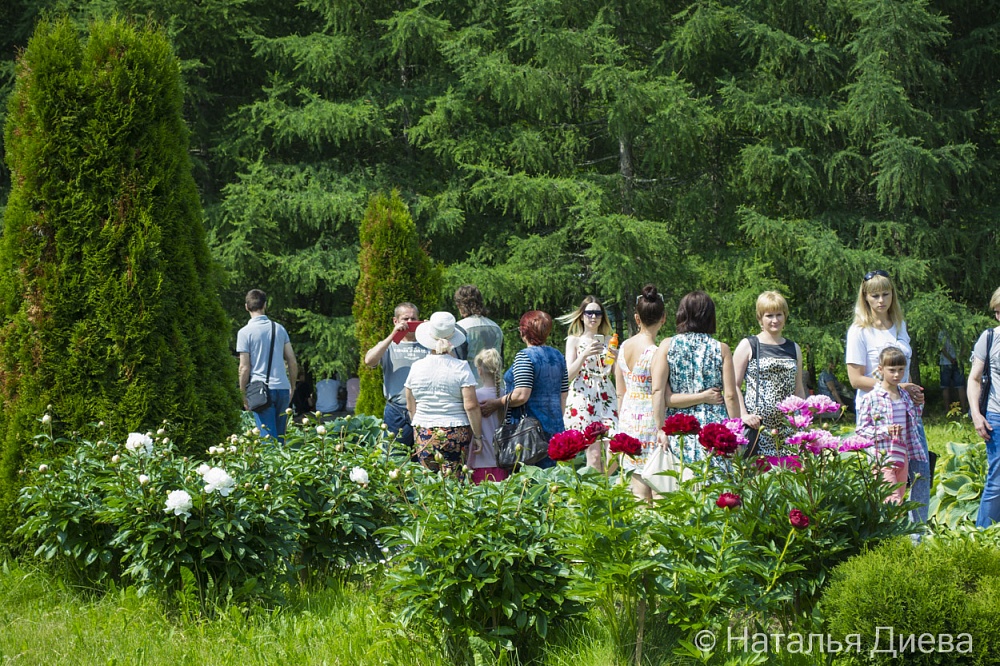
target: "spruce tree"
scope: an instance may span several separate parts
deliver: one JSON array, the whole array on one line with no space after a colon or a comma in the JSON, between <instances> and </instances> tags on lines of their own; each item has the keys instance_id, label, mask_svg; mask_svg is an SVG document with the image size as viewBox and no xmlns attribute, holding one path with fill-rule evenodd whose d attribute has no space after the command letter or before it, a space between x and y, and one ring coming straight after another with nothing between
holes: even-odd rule
<instances>
[{"instance_id":1,"label":"spruce tree","mask_svg":"<svg viewBox=\"0 0 1000 666\"><path fill-rule=\"evenodd\" d=\"M441 286L441 267L434 264L419 243L415 226L408 209L396 189L387 196L381 192L371 197L360 230L360 252L358 260L360 271L353 307L358 345L362 354L387 336L393 327L392 320L395 306L401 302L411 302L417 305L423 317L427 317L440 304ZM381 369L367 369L362 360L359 370L361 388L356 407L356 413L382 416L384 404Z\"/></svg>"},{"instance_id":2,"label":"spruce tree","mask_svg":"<svg viewBox=\"0 0 1000 666\"><path fill-rule=\"evenodd\" d=\"M5 527L11 524L10 504L17 488L17 470L30 461L30 441L48 404L58 432L82 429L87 423L103 420L114 437L158 426L165 418L174 424L177 444L193 452L217 441L236 426L239 402L234 360L227 346L228 324L218 298L219 273L210 256L188 152L188 133L181 116L182 94L178 63L163 32L117 20L93 23L85 40L68 20L41 22L20 59L5 130L6 158L14 182L5 214L0 261L0 444L0 477Z\"/></svg>"}]
</instances>

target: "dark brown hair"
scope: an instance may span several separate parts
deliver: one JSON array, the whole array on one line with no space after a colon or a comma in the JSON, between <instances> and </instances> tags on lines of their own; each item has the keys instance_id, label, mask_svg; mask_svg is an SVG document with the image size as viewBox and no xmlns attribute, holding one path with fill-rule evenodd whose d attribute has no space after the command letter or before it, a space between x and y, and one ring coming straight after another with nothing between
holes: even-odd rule
<instances>
[{"instance_id":1,"label":"dark brown hair","mask_svg":"<svg viewBox=\"0 0 1000 666\"><path fill-rule=\"evenodd\" d=\"M461 317L465 317L475 315L483 315L486 313L482 295L478 288L474 285L463 285L456 290L454 294L454 303Z\"/></svg>"},{"instance_id":2,"label":"dark brown hair","mask_svg":"<svg viewBox=\"0 0 1000 666\"><path fill-rule=\"evenodd\" d=\"M525 313L521 318L519 324L519 331L521 336L526 340L529 345L536 346L543 345L551 332L553 325L553 319L547 312L535 310Z\"/></svg>"},{"instance_id":3,"label":"dark brown hair","mask_svg":"<svg viewBox=\"0 0 1000 666\"><path fill-rule=\"evenodd\" d=\"M716 314L714 302L708 294L703 291L697 290L685 295L680 301L676 316L676 333L682 333L695 332L713 335L716 331Z\"/></svg>"},{"instance_id":4,"label":"dark brown hair","mask_svg":"<svg viewBox=\"0 0 1000 666\"><path fill-rule=\"evenodd\" d=\"M259 312L265 308L267 298L265 292L259 289L252 289L246 294L245 301L245 305L248 311L255 312Z\"/></svg>"},{"instance_id":5,"label":"dark brown hair","mask_svg":"<svg viewBox=\"0 0 1000 666\"><path fill-rule=\"evenodd\" d=\"M658 293L657 289L653 284L648 284L643 287L642 292L638 297L636 301L635 311L642 323L647 326L655 326L662 318L665 311L665 307L662 295Z\"/></svg>"}]
</instances>

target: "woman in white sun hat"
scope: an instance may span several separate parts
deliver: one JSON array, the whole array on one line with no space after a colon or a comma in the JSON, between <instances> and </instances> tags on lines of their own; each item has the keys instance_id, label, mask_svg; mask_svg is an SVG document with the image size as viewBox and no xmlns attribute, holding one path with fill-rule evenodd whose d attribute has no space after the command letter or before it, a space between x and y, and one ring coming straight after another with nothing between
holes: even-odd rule
<instances>
[{"instance_id":1,"label":"woman in white sun hat","mask_svg":"<svg viewBox=\"0 0 1000 666\"><path fill-rule=\"evenodd\" d=\"M479 447L482 443L481 414L476 392L477 382L467 362L458 359L450 352L465 341L465 335L457 329L455 317L447 312L435 312L429 319L418 326L415 332L416 341L431 351L430 355L413 363L405 386L407 406L415 434L415 456L426 468L442 471L445 475L463 478L462 470L469 446Z\"/></svg>"}]
</instances>

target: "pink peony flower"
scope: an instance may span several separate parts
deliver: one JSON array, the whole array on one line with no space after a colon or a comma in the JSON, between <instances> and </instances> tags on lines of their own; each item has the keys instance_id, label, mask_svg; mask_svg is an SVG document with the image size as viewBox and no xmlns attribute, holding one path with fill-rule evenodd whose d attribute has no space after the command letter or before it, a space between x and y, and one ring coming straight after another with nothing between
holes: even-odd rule
<instances>
[{"instance_id":1,"label":"pink peony flower","mask_svg":"<svg viewBox=\"0 0 1000 666\"><path fill-rule=\"evenodd\" d=\"M867 438L857 435L853 435L844 439L839 446L839 451L844 452L864 450L874 446L874 442Z\"/></svg>"},{"instance_id":2,"label":"pink peony flower","mask_svg":"<svg viewBox=\"0 0 1000 666\"><path fill-rule=\"evenodd\" d=\"M798 509L792 509L789 514L789 521L792 526L797 529L803 529L809 526L810 520L808 516Z\"/></svg>"},{"instance_id":3,"label":"pink peony flower","mask_svg":"<svg viewBox=\"0 0 1000 666\"><path fill-rule=\"evenodd\" d=\"M791 395L780 402L776 407L780 411L786 414L796 413L806 411L806 401L803 399L795 395Z\"/></svg>"},{"instance_id":4,"label":"pink peony flower","mask_svg":"<svg viewBox=\"0 0 1000 666\"><path fill-rule=\"evenodd\" d=\"M807 411L803 413L791 413L787 415L787 419L792 426L797 429L801 429L809 427L813 421L813 415Z\"/></svg>"},{"instance_id":5,"label":"pink peony flower","mask_svg":"<svg viewBox=\"0 0 1000 666\"><path fill-rule=\"evenodd\" d=\"M805 402L808 409L814 413L836 413L841 410L841 406L826 395L816 394L808 397Z\"/></svg>"},{"instance_id":6,"label":"pink peony flower","mask_svg":"<svg viewBox=\"0 0 1000 666\"><path fill-rule=\"evenodd\" d=\"M734 509L739 507L742 503L741 497L737 494L729 492L723 492L718 498L716 502L717 507L727 509Z\"/></svg>"},{"instance_id":7,"label":"pink peony flower","mask_svg":"<svg viewBox=\"0 0 1000 666\"><path fill-rule=\"evenodd\" d=\"M750 441L744 436L744 424L741 418L735 418L733 419L726 419L723 423L736 437L738 446L746 446Z\"/></svg>"},{"instance_id":8,"label":"pink peony flower","mask_svg":"<svg viewBox=\"0 0 1000 666\"><path fill-rule=\"evenodd\" d=\"M784 469L793 470L801 469L802 465L799 456L791 455L789 456L770 456L766 457L765 462L770 470L772 466Z\"/></svg>"}]
</instances>

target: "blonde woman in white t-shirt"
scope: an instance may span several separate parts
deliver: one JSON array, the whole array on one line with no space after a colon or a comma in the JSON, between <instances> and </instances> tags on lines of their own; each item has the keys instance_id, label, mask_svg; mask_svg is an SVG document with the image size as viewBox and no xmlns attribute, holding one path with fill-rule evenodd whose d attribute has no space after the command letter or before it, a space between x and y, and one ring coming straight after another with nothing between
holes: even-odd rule
<instances>
[{"instance_id":1,"label":"blonde woman in white t-shirt","mask_svg":"<svg viewBox=\"0 0 1000 666\"><path fill-rule=\"evenodd\" d=\"M906 357L906 371L898 389L905 391L916 405L922 405L924 401L923 388L909 380L912 349L903 314L893 282L888 272L881 270L874 270L865 274L859 290L854 313L854 321L848 331L845 358L850 384L857 390L856 406L862 396L872 390L880 380L875 375L880 352L890 346L898 348ZM913 479L911 486L911 500L919 502L921 506L913 512L910 518L916 522L926 522L930 490L928 462L913 461L911 468ZM918 418L918 434L926 456L927 444L922 422Z\"/></svg>"},{"instance_id":2,"label":"blonde woman in white t-shirt","mask_svg":"<svg viewBox=\"0 0 1000 666\"><path fill-rule=\"evenodd\" d=\"M414 429L416 458L427 468L461 479L470 444L477 448L482 447L482 432L481 413L476 391L477 382L467 362L458 359L450 353L465 341L465 335L457 329L454 316L446 312L437 312L416 328L415 335L418 342L432 352L428 355L412 364L405 385L406 406Z\"/></svg>"}]
</instances>

